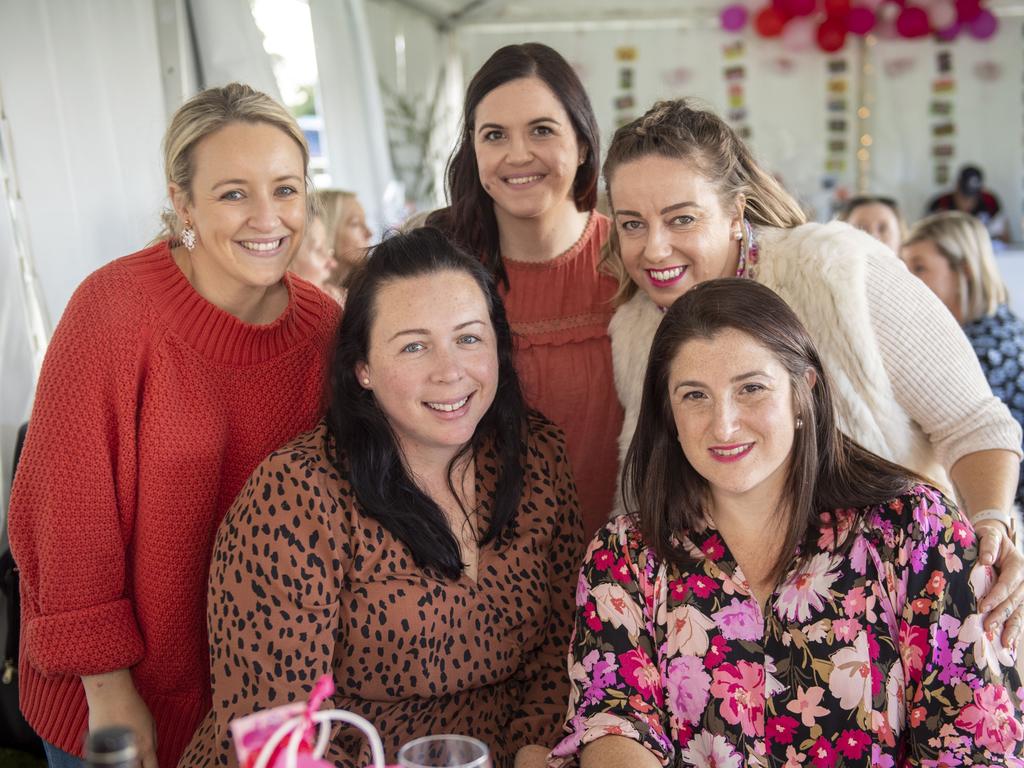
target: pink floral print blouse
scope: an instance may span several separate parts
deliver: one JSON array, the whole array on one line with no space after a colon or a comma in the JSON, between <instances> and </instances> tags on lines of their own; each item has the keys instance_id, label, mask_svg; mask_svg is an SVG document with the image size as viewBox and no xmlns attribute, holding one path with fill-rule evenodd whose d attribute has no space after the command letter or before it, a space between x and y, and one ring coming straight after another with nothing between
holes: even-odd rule
<instances>
[{"instance_id":1,"label":"pink floral print blouse","mask_svg":"<svg viewBox=\"0 0 1024 768\"><path fill-rule=\"evenodd\" d=\"M564 737L548 758L552 767L574 764L583 745L609 734L636 739L666 765L801 767L1019 765L1024 738L1019 701L1024 693L1010 653L984 630L976 605L994 581L991 567L977 565L974 529L937 490L919 485L910 493L875 508L839 511L838 549L830 526L822 527L814 552L793 568L769 599L770 609L765 616L720 535L712 528L680 538L696 562L686 573L660 563L627 515L614 519L592 540L578 581L576 622L569 660L572 688Z\"/></svg>"}]
</instances>

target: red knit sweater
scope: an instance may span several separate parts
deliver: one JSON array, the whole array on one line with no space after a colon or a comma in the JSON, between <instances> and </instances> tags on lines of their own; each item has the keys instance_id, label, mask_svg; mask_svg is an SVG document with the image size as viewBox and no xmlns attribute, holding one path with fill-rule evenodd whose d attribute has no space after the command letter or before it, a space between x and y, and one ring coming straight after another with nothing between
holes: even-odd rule
<instances>
[{"instance_id":1,"label":"red knit sweater","mask_svg":"<svg viewBox=\"0 0 1024 768\"><path fill-rule=\"evenodd\" d=\"M74 294L54 334L43 366L24 450L11 497L9 527L11 545L22 574L22 617L20 703L28 721L44 739L73 754L80 754L88 713L80 676L130 667L136 686L156 721L160 766L174 766L210 703L205 601L210 552L218 523L248 476L269 452L315 424L321 414L326 354L339 316L336 304L305 281L288 274L289 306L275 322L261 327L244 323L198 296L162 244L110 263L87 278Z\"/></svg>"}]
</instances>

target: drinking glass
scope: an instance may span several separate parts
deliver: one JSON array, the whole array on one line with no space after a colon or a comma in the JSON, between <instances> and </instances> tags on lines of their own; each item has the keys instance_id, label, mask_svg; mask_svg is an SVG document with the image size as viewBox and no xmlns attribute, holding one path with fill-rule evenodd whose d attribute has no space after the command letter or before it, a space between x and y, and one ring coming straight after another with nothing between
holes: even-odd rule
<instances>
[{"instance_id":1,"label":"drinking glass","mask_svg":"<svg viewBox=\"0 0 1024 768\"><path fill-rule=\"evenodd\" d=\"M487 746L482 742L474 738L458 735L438 735L417 738L404 745L398 753L398 763L404 768L491 768L490 756Z\"/></svg>"}]
</instances>

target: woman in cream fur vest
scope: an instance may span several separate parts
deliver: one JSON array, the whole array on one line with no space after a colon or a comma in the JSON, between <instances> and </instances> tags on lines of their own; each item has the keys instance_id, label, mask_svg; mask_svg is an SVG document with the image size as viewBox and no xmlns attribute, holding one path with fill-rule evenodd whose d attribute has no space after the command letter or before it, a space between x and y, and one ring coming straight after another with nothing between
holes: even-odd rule
<instances>
[{"instance_id":1,"label":"woman in cream fur vest","mask_svg":"<svg viewBox=\"0 0 1024 768\"><path fill-rule=\"evenodd\" d=\"M692 286L717 277L742 276L766 285L786 300L809 330L834 381L841 428L868 450L909 468L953 492L981 535L981 562L995 563L1001 578L982 605L989 631L1003 630L1003 643L1014 647L1024 627L1024 558L1014 547L1015 524L1011 511L1021 453L1020 427L989 389L972 349L951 314L885 245L843 223L810 224L792 197L758 165L747 148L721 117L686 100L663 101L614 134L603 169L614 222L607 262L620 279L619 306L610 326L616 384L625 412L619 457L624 457L635 428L650 344L665 309ZM724 436L741 442L745 435Z\"/></svg>"}]
</instances>

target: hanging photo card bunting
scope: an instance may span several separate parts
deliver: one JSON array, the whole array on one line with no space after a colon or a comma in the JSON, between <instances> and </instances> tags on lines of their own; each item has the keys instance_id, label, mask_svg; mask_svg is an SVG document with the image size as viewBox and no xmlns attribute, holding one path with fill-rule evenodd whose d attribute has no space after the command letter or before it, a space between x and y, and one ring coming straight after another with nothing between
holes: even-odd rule
<instances>
[{"instance_id":1,"label":"hanging photo card bunting","mask_svg":"<svg viewBox=\"0 0 1024 768\"><path fill-rule=\"evenodd\" d=\"M956 152L955 139L957 132L954 103L956 88L953 53L947 42L940 42L934 61L934 74L931 85L931 96L929 104L930 128L932 139L931 150L933 171L932 176L934 185L938 188L947 187L952 177L951 169Z\"/></svg>"},{"instance_id":2,"label":"hanging photo card bunting","mask_svg":"<svg viewBox=\"0 0 1024 768\"><path fill-rule=\"evenodd\" d=\"M825 174L822 178L822 188L827 191L838 183L838 177L846 173L849 150L849 133L850 121L848 92L850 91L849 64L846 58L841 55L827 57L825 66L826 82L826 150L824 163Z\"/></svg>"},{"instance_id":3,"label":"hanging photo card bunting","mask_svg":"<svg viewBox=\"0 0 1024 768\"><path fill-rule=\"evenodd\" d=\"M615 58L619 63L617 91L613 98L613 105L615 112L615 123L617 127L627 124L636 117L635 107L636 103L635 82L635 63L638 56L637 47L630 45L626 45L615 48Z\"/></svg>"},{"instance_id":4,"label":"hanging photo card bunting","mask_svg":"<svg viewBox=\"0 0 1024 768\"><path fill-rule=\"evenodd\" d=\"M726 85L727 103L728 107L727 118L732 127L742 139L747 140L751 139L751 131L746 99L746 89L747 69L745 65L746 55L746 48L743 39L731 39L724 43L722 50L724 64L722 74Z\"/></svg>"}]
</instances>

